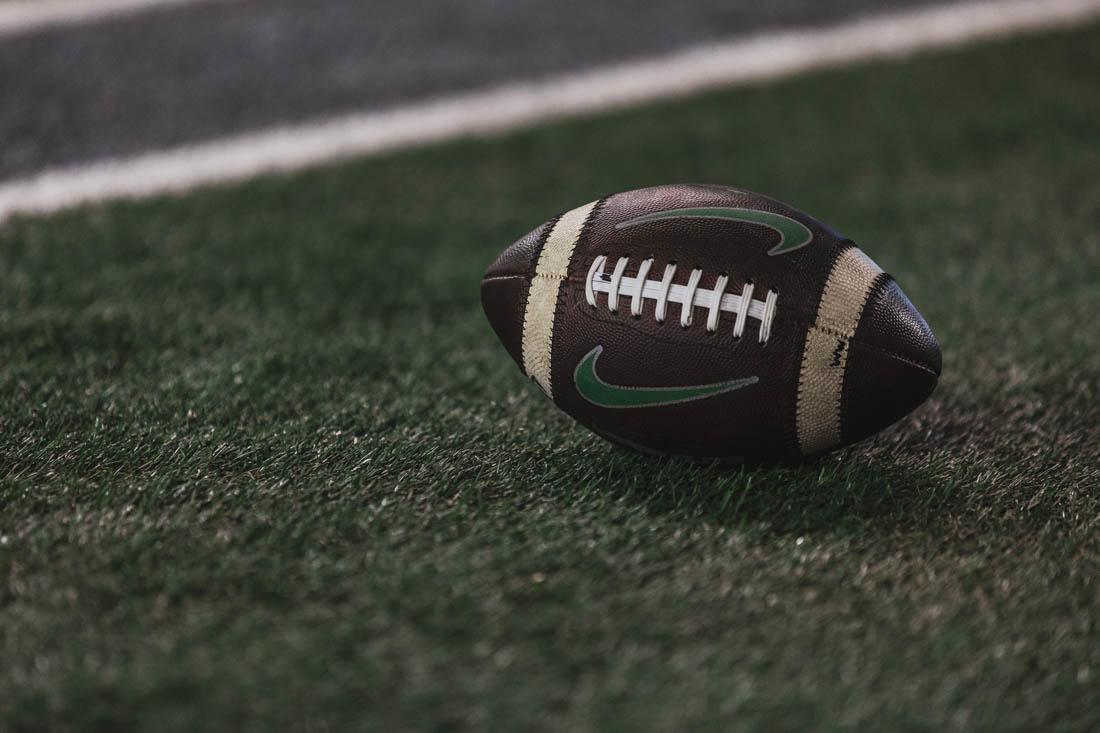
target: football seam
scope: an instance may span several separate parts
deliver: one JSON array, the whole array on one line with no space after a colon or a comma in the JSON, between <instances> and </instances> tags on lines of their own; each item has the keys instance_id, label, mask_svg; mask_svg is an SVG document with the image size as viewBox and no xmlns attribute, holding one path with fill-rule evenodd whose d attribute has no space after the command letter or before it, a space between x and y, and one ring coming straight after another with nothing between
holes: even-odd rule
<instances>
[{"instance_id":1,"label":"football seam","mask_svg":"<svg viewBox=\"0 0 1100 733\"><path fill-rule=\"evenodd\" d=\"M819 331L819 332L849 341L853 340L854 336L854 332L848 332L838 327L827 325L808 324L809 330Z\"/></svg>"},{"instance_id":2,"label":"football seam","mask_svg":"<svg viewBox=\"0 0 1100 733\"><path fill-rule=\"evenodd\" d=\"M582 284L583 280L578 281L573 278L559 275L541 274L536 273L532 275L525 272L518 272L514 273L499 273L481 278L483 283L497 280L517 278L536 279L551 279L574 284Z\"/></svg>"},{"instance_id":3,"label":"football seam","mask_svg":"<svg viewBox=\"0 0 1100 733\"><path fill-rule=\"evenodd\" d=\"M523 279L527 279L528 277L526 273L501 273L483 277L481 281L483 284L486 283L502 280L507 280L519 278Z\"/></svg>"},{"instance_id":4,"label":"football seam","mask_svg":"<svg viewBox=\"0 0 1100 733\"><path fill-rule=\"evenodd\" d=\"M926 372L934 377L939 378L939 373L933 368L908 356L867 341L862 339L851 339L851 343L865 349L871 350L890 357L898 361L902 362Z\"/></svg>"}]
</instances>

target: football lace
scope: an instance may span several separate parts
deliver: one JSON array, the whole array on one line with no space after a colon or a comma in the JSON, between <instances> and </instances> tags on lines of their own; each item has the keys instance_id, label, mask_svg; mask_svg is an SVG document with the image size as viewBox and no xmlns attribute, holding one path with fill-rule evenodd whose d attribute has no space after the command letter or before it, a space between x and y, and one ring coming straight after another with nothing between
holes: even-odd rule
<instances>
[{"instance_id":1,"label":"football lace","mask_svg":"<svg viewBox=\"0 0 1100 733\"><path fill-rule=\"evenodd\" d=\"M625 275L629 257L619 257L610 275L604 270L609 261L608 256L600 255L594 259L585 281L585 294L588 305L597 307L597 293L606 293L609 311L617 314L620 296L630 297L630 314L636 318L641 317L644 298L656 301L654 317L659 324L666 320L668 302L680 304L680 324L684 329L692 326L695 308L707 309L706 329L710 334L717 331L721 311L735 314L733 337L741 338L749 317L760 322L758 342L763 344L768 341L777 306L778 292L772 289L767 290L764 300L753 300L754 285L751 280L745 282L740 294L725 292L730 278L725 272L718 276L713 289L699 288L704 272L700 269L692 269L686 284L673 284L677 263L668 263L660 280L647 279L655 259L651 257L641 261L636 276L630 277Z\"/></svg>"}]
</instances>

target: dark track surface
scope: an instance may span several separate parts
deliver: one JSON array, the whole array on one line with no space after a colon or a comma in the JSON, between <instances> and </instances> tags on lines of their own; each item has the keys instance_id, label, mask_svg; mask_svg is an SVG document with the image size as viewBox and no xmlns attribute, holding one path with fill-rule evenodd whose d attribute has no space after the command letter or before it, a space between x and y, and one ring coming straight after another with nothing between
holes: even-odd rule
<instances>
[{"instance_id":1,"label":"dark track surface","mask_svg":"<svg viewBox=\"0 0 1100 733\"><path fill-rule=\"evenodd\" d=\"M927 0L774 0L770 2L707 0L591 2L584 0L458 0L400 4L389 0L312 0L307 10L301 0L246 0L163 8L77 26L59 27L0 39L0 180L25 176L43 168L129 154L346 111L384 107L443 93L478 88L508 80L530 79L783 27L826 25L855 16L894 8L932 4Z\"/></svg>"}]
</instances>

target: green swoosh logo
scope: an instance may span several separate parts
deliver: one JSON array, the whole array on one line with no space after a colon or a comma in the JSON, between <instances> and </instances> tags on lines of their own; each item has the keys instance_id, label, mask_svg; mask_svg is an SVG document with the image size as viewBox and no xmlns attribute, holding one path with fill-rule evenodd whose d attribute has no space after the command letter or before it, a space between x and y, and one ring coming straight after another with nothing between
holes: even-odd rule
<instances>
[{"instance_id":1,"label":"green swoosh logo","mask_svg":"<svg viewBox=\"0 0 1100 733\"><path fill-rule=\"evenodd\" d=\"M619 223L615 229L622 229L659 220L686 218L707 218L728 220L763 225L779 233L780 237L779 243L768 250L768 254L774 256L791 252L810 244L813 238L812 232L803 224L791 218L775 213L751 209L719 207L700 207L675 209L647 214Z\"/></svg>"},{"instance_id":2,"label":"green swoosh logo","mask_svg":"<svg viewBox=\"0 0 1100 733\"><path fill-rule=\"evenodd\" d=\"M612 408L647 407L679 403L701 399L754 384L760 380L755 376L720 383L682 387L629 387L612 385L599 378L594 367L603 347L597 345L579 363L574 374L575 383L579 393L588 401L598 406Z\"/></svg>"}]
</instances>

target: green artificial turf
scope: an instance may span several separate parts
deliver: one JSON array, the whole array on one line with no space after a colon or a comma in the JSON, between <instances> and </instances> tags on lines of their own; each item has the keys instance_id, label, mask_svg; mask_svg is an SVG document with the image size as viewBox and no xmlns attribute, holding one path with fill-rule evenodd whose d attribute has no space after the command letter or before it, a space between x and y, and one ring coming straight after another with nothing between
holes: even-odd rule
<instances>
[{"instance_id":1,"label":"green artificial turf","mask_svg":"<svg viewBox=\"0 0 1100 733\"><path fill-rule=\"evenodd\" d=\"M1095 730L1100 723L1100 27L1095 27L763 84L484 140L450 144L175 198L98 207L0 227L0 730L517 730L850 730ZM677 181L733 183L787 200L842 229L900 281L943 342L944 376L930 403L880 436L807 467L751 471L663 462L616 450L559 415L508 359L479 311L478 277L498 250L555 212L621 189Z\"/></svg>"}]
</instances>

